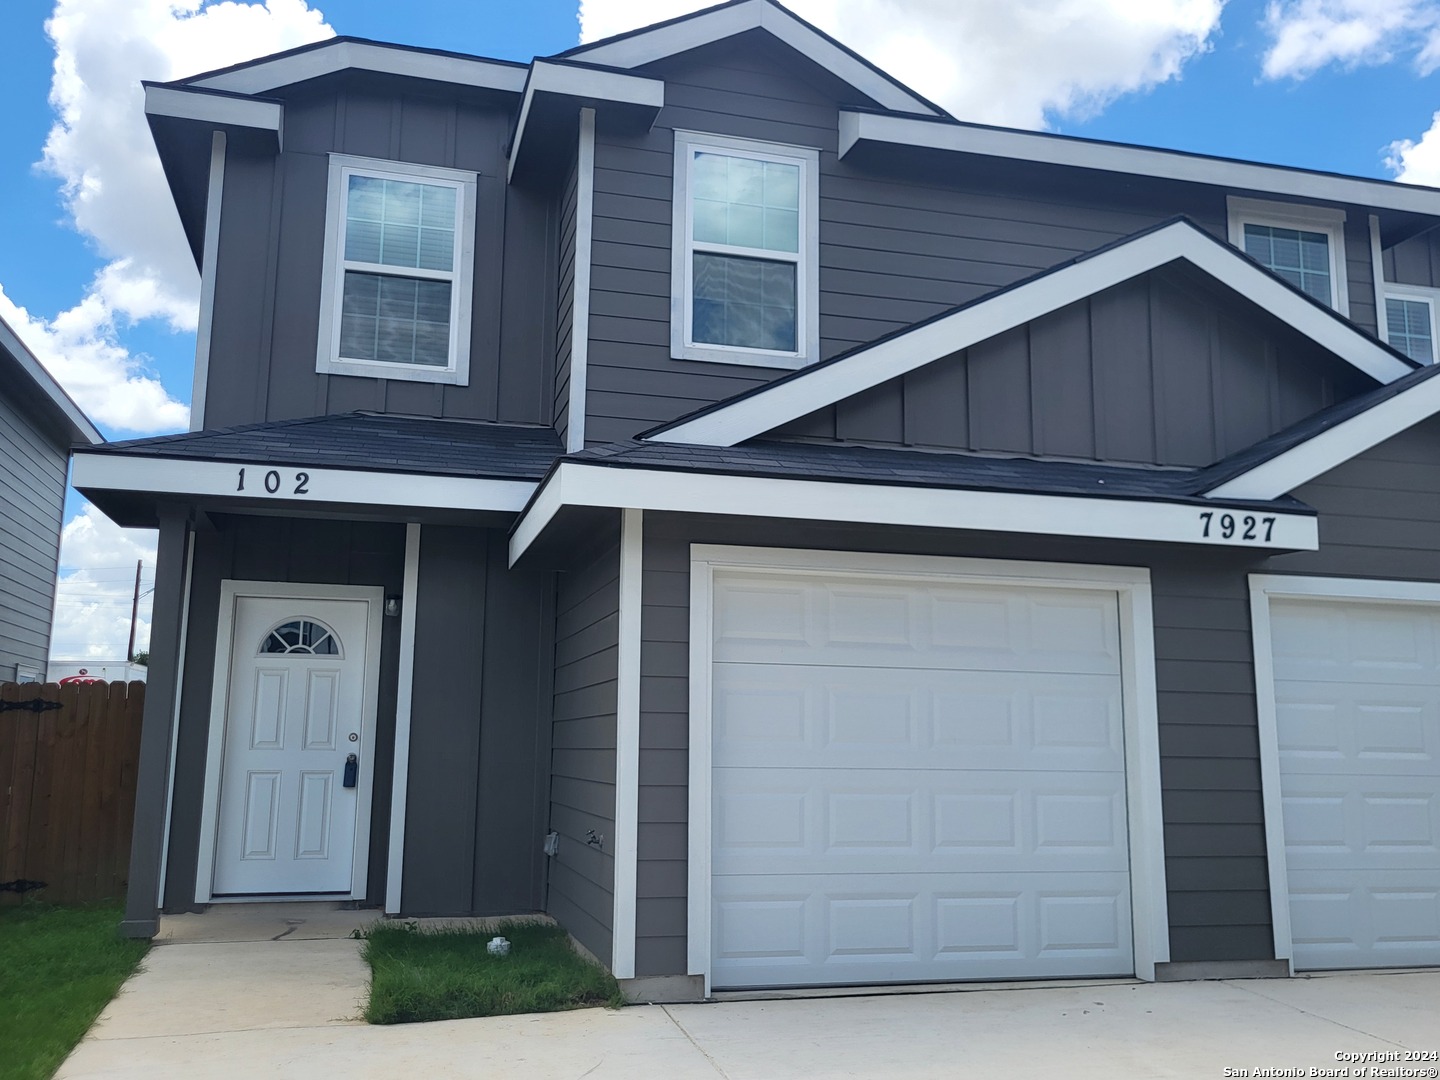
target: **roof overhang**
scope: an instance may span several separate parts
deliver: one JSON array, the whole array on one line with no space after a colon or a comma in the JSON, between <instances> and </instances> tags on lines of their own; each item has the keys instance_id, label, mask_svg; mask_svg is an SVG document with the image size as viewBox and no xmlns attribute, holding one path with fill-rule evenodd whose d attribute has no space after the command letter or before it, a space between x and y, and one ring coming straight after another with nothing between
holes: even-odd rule
<instances>
[{"instance_id":1,"label":"roof overhang","mask_svg":"<svg viewBox=\"0 0 1440 1080\"><path fill-rule=\"evenodd\" d=\"M284 106L281 101L174 84L145 83L145 112L171 193L198 268L202 260L213 134L217 131L225 132L227 147L259 155L273 155L281 151L283 140Z\"/></svg>"},{"instance_id":2,"label":"roof overhang","mask_svg":"<svg viewBox=\"0 0 1440 1080\"><path fill-rule=\"evenodd\" d=\"M945 115L939 108L806 21L770 0L736 0L727 3L572 49L558 55L629 70L756 29L762 29L852 87L883 108L932 116Z\"/></svg>"},{"instance_id":3,"label":"roof overhang","mask_svg":"<svg viewBox=\"0 0 1440 1080\"><path fill-rule=\"evenodd\" d=\"M361 506L399 517L415 511L440 511L447 515L481 513L515 515L527 505L538 485L530 480L494 479L356 469L298 467L253 460L197 460L107 452L75 452L71 484L121 526L153 525L159 503L196 502L211 508L240 512L284 510L300 516L320 510Z\"/></svg>"},{"instance_id":4,"label":"roof overhang","mask_svg":"<svg viewBox=\"0 0 1440 1080\"><path fill-rule=\"evenodd\" d=\"M105 443L104 437L9 325L0 318L0 383L11 393L33 390L26 396L34 399L35 406L66 434L65 446L80 443L94 445ZM8 366L16 369L14 376L5 371Z\"/></svg>"},{"instance_id":5,"label":"roof overhang","mask_svg":"<svg viewBox=\"0 0 1440 1080\"><path fill-rule=\"evenodd\" d=\"M510 153L509 180L558 171L574 150L580 109L588 107L626 129L641 132L649 130L665 101L664 81L581 64L537 59L532 65L525 87Z\"/></svg>"},{"instance_id":6,"label":"roof overhang","mask_svg":"<svg viewBox=\"0 0 1440 1080\"><path fill-rule=\"evenodd\" d=\"M1415 370L1415 365L1396 351L1361 332L1327 308L1292 287L1244 255L1184 220L1162 225L988 295L958 309L645 433L646 440L709 446L732 446L1150 271L1182 260L1268 311L1323 348L1380 382L1389 383Z\"/></svg>"},{"instance_id":7,"label":"roof overhang","mask_svg":"<svg viewBox=\"0 0 1440 1080\"><path fill-rule=\"evenodd\" d=\"M1423 224L1412 220L1395 221L1390 224L1403 236L1440 218L1440 189L1182 152L1059 135L958 122L952 119L905 116L841 109L839 116L839 155L843 159L858 146L873 145L885 149L902 146L1210 185L1233 191L1245 191L1284 196L1291 199L1353 205L1431 219Z\"/></svg>"},{"instance_id":8,"label":"roof overhang","mask_svg":"<svg viewBox=\"0 0 1440 1080\"><path fill-rule=\"evenodd\" d=\"M525 64L446 52L343 37L301 47L227 68L195 75L184 80L187 85L242 94L261 94L283 87L350 70L401 76L481 89L520 94L528 71Z\"/></svg>"},{"instance_id":9,"label":"roof overhang","mask_svg":"<svg viewBox=\"0 0 1440 1080\"><path fill-rule=\"evenodd\" d=\"M1053 495L735 475L696 471L631 468L562 461L552 471L510 533L510 562L514 566L566 508L619 508L745 517L1164 542L1271 550L1317 550L1318 522L1313 512L1215 501L1160 500ZM1222 519L1231 516L1228 529Z\"/></svg>"}]
</instances>

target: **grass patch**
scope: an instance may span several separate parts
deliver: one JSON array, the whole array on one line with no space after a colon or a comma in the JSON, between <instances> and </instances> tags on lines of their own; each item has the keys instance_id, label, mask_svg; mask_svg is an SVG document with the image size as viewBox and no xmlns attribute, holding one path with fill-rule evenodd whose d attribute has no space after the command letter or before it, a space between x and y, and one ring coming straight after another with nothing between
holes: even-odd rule
<instances>
[{"instance_id":1,"label":"grass patch","mask_svg":"<svg viewBox=\"0 0 1440 1080\"><path fill-rule=\"evenodd\" d=\"M4 1080L48 1080L147 952L149 942L122 938L117 931L123 909L118 905L66 908L30 903L0 909L0 1048L0 1077Z\"/></svg>"},{"instance_id":2,"label":"grass patch","mask_svg":"<svg viewBox=\"0 0 1440 1080\"><path fill-rule=\"evenodd\" d=\"M564 929L549 924L506 922L487 932L464 928L419 929L414 923L380 922L365 930L362 954L372 968L372 986L364 1019L373 1024L390 1024L567 1010L592 1006L618 1007L624 1002L615 980L606 970L575 952ZM509 956L491 956L486 945L497 934L512 942Z\"/></svg>"}]
</instances>

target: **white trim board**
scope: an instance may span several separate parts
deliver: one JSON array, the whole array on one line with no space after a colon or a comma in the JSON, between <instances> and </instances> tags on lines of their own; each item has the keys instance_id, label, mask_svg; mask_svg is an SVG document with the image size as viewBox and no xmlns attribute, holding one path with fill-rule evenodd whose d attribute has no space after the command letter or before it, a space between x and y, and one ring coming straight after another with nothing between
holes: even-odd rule
<instances>
[{"instance_id":1,"label":"white trim board","mask_svg":"<svg viewBox=\"0 0 1440 1080\"><path fill-rule=\"evenodd\" d=\"M195 542L195 531L187 525L185 567L182 580L181 618L175 682L174 702L169 733L170 739L160 866L158 877L156 911L163 910L168 873L168 861L174 797L184 676L187 660L188 634Z\"/></svg>"},{"instance_id":2,"label":"white trim board","mask_svg":"<svg viewBox=\"0 0 1440 1080\"><path fill-rule=\"evenodd\" d=\"M223 191L227 152L227 137L224 131L213 131L209 170L201 265L201 292L196 335L195 358L189 425L191 431L203 430L206 406L217 271L219 238L222 215Z\"/></svg>"},{"instance_id":3,"label":"white trim board","mask_svg":"<svg viewBox=\"0 0 1440 1080\"><path fill-rule=\"evenodd\" d=\"M206 92L188 87L149 84L144 87L144 110L147 115L197 121L210 124L274 131L279 138L283 130L284 107L282 102L250 99Z\"/></svg>"},{"instance_id":4,"label":"white trim board","mask_svg":"<svg viewBox=\"0 0 1440 1080\"><path fill-rule=\"evenodd\" d=\"M77 452L74 457L72 485L78 489L235 498L248 501L281 501L299 504L353 503L386 506L518 512L525 506L537 484L527 480L499 480L284 465L280 467L264 461L209 461ZM273 492L266 489L271 472L278 474L279 484ZM244 489L238 489L241 468L245 470Z\"/></svg>"},{"instance_id":5,"label":"white trim board","mask_svg":"<svg viewBox=\"0 0 1440 1080\"><path fill-rule=\"evenodd\" d=\"M704 977L706 996L710 994L712 793L712 721L713 582L716 569L772 570L783 573L838 573L905 580L932 579L1046 588L1115 591L1119 603L1129 852L1135 975L1153 982L1156 964L1169 962L1168 898L1166 893L1152 600L1148 568L803 550L696 545L690 548L689 775L687 926L687 973Z\"/></svg>"},{"instance_id":6,"label":"white trim board","mask_svg":"<svg viewBox=\"0 0 1440 1080\"><path fill-rule=\"evenodd\" d=\"M1121 283L1181 259L1276 316L1316 343L1381 383L1389 383L1414 369L1336 314L1295 291L1246 256L1184 222L1175 222L1004 290L961 309L774 384L729 405L672 424L647 437L652 441L718 446L732 446Z\"/></svg>"},{"instance_id":7,"label":"white trim board","mask_svg":"<svg viewBox=\"0 0 1440 1080\"><path fill-rule=\"evenodd\" d=\"M1249 587L1262 787L1275 957L1293 966L1293 943L1288 886L1275 686L1270 604L1273 599L1385 602L1433 605L1440 604L1440 583L1286 575L1250 574Z\"/></svg>"},{"instance_id":8,"label":"white trim board","mask_svg":"<svg viewBox=\"0 0 1440 1080\"><path fill-rule=\"evenodd\" d=\"M580 109L577 154L577 180L570 341L570 364L567 409L566 450L572 453L584 449L588 398L588 348L590 332L590 298L592 271L594 183L595 109Z\"/></svg>"},{"instance_id":9,"label":"white trim board","mask_svg":"<svg viewBox=\"0 0 1440 1080\"><path fill-rule=\"evenodd\" d=\"M1401 391L1390 398L1328 428L1206 492L1206 497L1219 499L1266 500L1285 494L1416 424L1440 412L1440 377L1431 377Z\"/></svg>"},{"instance_id":10,"label":"white trim board","mask_svg":"<svg viewBox=\"0 0 1440 1080\"><path fill-rule=\"evenodd\" d=\"M930 103L873 68L786 10L765 0L750 0L744 3L718 7L654 27L567 51L560 56L613 67L634 68L755 29L762 29L870 98L883 108L935 116L940 114Z\"/></svg>"},{"instance_id":11,"label":"white trim board","mask_svg":"<svg viewBox=\"0 0 1440 1080\"><path fill-rule=\"evenodd\" d=\"M643 572L643 511L627 509L622 512L619 576L619 602L617 639L615 823L614 828L614 878L611 970L617 979L634 978L637 931L638 812L639 802L642 582Z\"/></svg>"},{"instance_id":12,"label":"white trim board","mask_svg":"<svg viewBox=\"0 0 1440 1080\"><path fill-rule=\"evenodd\" d=\"M384 592L381 587L222 579L216 636L196 875L195 902L251 902L268 898L251 896L215 899L212 895L219 804L236 603L241 597L363 601L368 605L361 746L366 749L360 764L350 898L365 899L370 843ZM297 897L288 895L273 898L290 901Z\"/></svg>"},{"instance_id":13,"label":"white trim board","mask_svg":"<svg viewBox=\"0 0 1440 1080\"><path fill-rule=\"evenodd\" d=\"M477 57L456 56L358 40L339 40L229 69L199 75L189 80L187 85L254 95L348 69L356 69L521 94L528 69Z\"/></svg>"},{"instance_id":14,"label":"white trim board","mask_svg":"<svg viewBox=\"0 0 1440 1080\"><path fill-rule=\"evenodd\" d=\"M912 146L1015 160L1038 162L1124 174L1139 175L1298 198L1440 217L1440 189L1138 146L1109 143L1057 135L841 110L839 153L842 159L860 142Z\"/></svg>"},{"instance_id":15,"label":"white trim board","mask_svg":"<svg viewBox=\"0 0 1440 1080\"><path fill-rule=\"evenodd\" d=\"M407 522L401 604L395 728L385 901L384 910L387 915L398 915L402 909L402 897L413 698L415 645L417 618L419 566L421 552L421 524Z\"/></svg>"},{"instance_id":16,"label":"white trim board","mask_svg":"<svg viewBox=\"0 0 1440 1080\"><path fill-rule=\"evenodd\" d=\"M1175 502L1097 498L726 475L694 472L616 468L562 461L515 527L510 537L510 564L514 566L563 506L613 507L768 518L807 520L1186 543L1264 549L1317 550L1318 524L1314 515ZM1232 515L1227 538L1221 518Z\"/></svg>"}]
</instances>

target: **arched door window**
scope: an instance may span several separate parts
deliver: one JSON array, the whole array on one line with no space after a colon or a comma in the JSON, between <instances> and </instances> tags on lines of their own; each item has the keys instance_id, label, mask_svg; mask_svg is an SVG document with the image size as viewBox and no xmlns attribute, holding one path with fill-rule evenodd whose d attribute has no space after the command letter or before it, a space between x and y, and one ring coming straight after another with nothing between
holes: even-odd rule
<instances>
[{"instance_id":1,"label":"arched door window","mask_svg":"<svg viewBox=\"0 0 1440 1080\"><path fill-rule=\"evenodd\" d=\"M318 621L303 619L297 619L282 623L268 632L262 642L259 651L260 655L293 654L336 656L341 654L340 642L331 629Z\"/></svg>"}]
</instances>

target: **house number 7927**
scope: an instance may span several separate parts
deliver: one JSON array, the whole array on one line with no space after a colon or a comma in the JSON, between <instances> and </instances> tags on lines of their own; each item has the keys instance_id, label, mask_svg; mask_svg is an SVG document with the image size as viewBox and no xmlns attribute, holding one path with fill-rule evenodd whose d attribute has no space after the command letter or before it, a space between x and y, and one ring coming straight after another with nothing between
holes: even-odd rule
<instances>
[{"instance_id":1,"label":"house number 7927","mask_svg":"<svg viewBox=\"0 0 1440 1080\"><path fill-rule=\"evenodd\" d=\"M1209 538L1213 534L1227 540L1256 541L1270 542L1277 517L1271 516L1239 515L1228 513L1217 514L1213 511L1200 513L1199 517L1203 526L1202 537Z\"/></svg>"},{"instance_id":2,"label":"house number 7927","mask_svg":"<svg viewBox=\"0 0 1440 1080\"><path fill-rule=\"evenodd\" d=\"M290 481L283 479L280 471L272 469L265 472L262 479L264 490L271 495L279 493L282 485ZM308 486L311 476L306 472L295 472L293 476L293 489L289 494L306 495L310 494ZM245 491L247 467L240 467L238 473L236 491Z\"/></svg>"}]
</instances>

